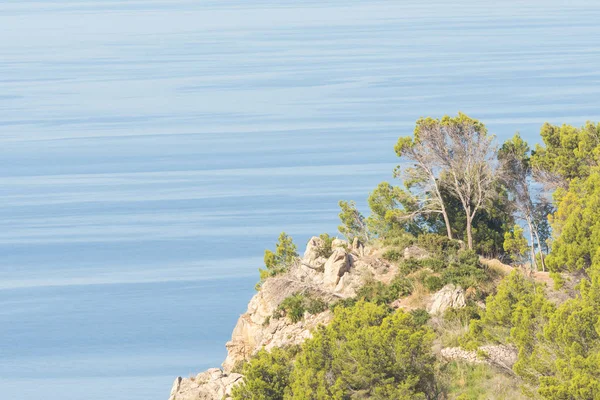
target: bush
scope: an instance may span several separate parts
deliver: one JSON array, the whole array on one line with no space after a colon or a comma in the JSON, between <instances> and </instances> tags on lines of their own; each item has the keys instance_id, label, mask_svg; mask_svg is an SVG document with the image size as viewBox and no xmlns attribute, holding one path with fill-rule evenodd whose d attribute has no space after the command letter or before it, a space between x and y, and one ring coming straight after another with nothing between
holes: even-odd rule
<instances>
[{"instance_id":1,"label":"bush","mask_svg":"<svg viewBox=\"0 0 600 400\"><path fill-rule=\"evenodd\" d=\"M450 253L454 253L460 249L460 245L458 241L450 239L446 236L430 233L426 233L418 236L417 240L417 244L432 253L440 255L446 255Z\"/></svg>"},{"instance_id":2,"label":"bush","mask_svg":"<svg viewBox=\"0 0 600 400\"><path fill-rule=\"evenodd\" d=\"M420 325L424 325L431 319L431 315L424 309L417 309L410 311L410 313L414 320L416 324Z\"/></svg>"},{"instance_id":3,"label":"bush","mask_svg":"<svg viewBox=\"0 0 600 400\"><path fill-rule=\"evenodd\" d=\"M408 260L404 260L399 263L398 268L400 274L404 275L408 275L422 268L422 264L423 260L409 259Z\"/></svg>"},{"instance_id":4,"label":"bush","mask_svg":"<svg viewBox=\"0 0 600 400\"><path fill-rule=\"evenodd\" d=\"M400 310L390 314L388 308L360 301L352 308L337 308L332 323L315 331L312 338L306 341L302 347L302 351L297 357L291 377L290 389L285 398L292 399L397 399L401 400L416 399L424 399L430 394L434 379L433 370L434 358L430 350L433 338L431 330L411 315Z\"/></svg>"},{"instance_id":5,"label":"bush","mask_svg":"<svg viewBox=\"0 0 600 400\"><path fill-rule=\"evenodd\" d=\"M378 304L388 304L401 297L407 296L411 294L413 289L413 283L408 279L400 275L395 277L389 285L386 285L378 281L372 281L368 282L358 290L356 298L360 299Z\"/></svg>"},{"instance_id":6,"label":"bush","mask_svg":"<svg viewBox=\"0 0 600 400\"><path fill-rule=\"evenodd\" d=\"M248 362L243 365L241 369L244 379L242 383L233 387L232 396L234 400L282 400L286 389L289 385L290 381L290 377L293 367L291 360L294 355L294 351L278 348L274 348L270 353L262 349Z\"/></svg>"},{"instance_id":7,"label":"bush","mask_svg":"<svg viewBox=\"0 0 600 400\"><path fill-rule=\"evenodd\" d=\"M425 268L429 268L435 272L441 272L448 264L448 263L445 259L438 257L432 257L421 260L420 260L419 264L423 267Z\"/></svg>"},{"instance_id":8,"label":"bush","mask_svg":"<svg viewBox=\"0 0 600 400\"><path fill-rule=\"evenodd\" d=\"M306 306L306 311L310 314L314 314L312 315L318 314L325 311L327 307L328 306L326 302L320 299L317 299L309 298L307 303Z\"/></svg>"},{"instance_id":9,"label":"bush","mask_svg":"<svg viewBox=\"0 0 600 400\"><path fill-rule=\"evenodd\" d=\"M404 251L398 248L393 248L385 251L383 255L383 258L389 261L394 262L401 260L404 256L403 257Z\"/></svg>"},{"instance_id":10,"label":"bush","mask_svg":"<svg viewBox=\"0 0 600 400\"><path fill-rule=\"evenodd\" d=\"M444 284L441 278L437 276L433 275L427 275L423 280L422 282L424 286L427 290L431 292L435 292L441 289L444 285Z\"/></svg>"},{"instance_id":11,"label":"bush","mask_svg":"<svg viewBox=\"0 0 600 400\"><path fill-rule=\"evenodd\" d=\"M293 242L292 238L284 232L282 232L277 240L275 253L269 250L265 250L264 259L265 269L259 269L260 281L255 285L256 290L259 290L265 280L269 277L278 275L287 271L292 263L297 259L298 255L296 246Z\"/></svg>"},{"instance_id":12,"label":"bush","mask_svg":"<svg viewBox=\"0 0 600 400\"><path fill-rule=\"evenodd\" d=\"M456 262L452 262L442 273L442 280L444 284L452 283L466 288L471 287L475 287L488 278L483 265L479 261L479 257L473 250L463 250L458 253L458 259Z\"/></svg>"},{"instance_id":13,"label":"bush","mask_svg":"<svg viewBox=\"0 0 600 400\"><path fill-rule=\"evenodd\" d=\"M394 247L403 250L408 247L414 244L416 240L415 237L407 233L403 233L402 235L389 237L384 238L383 242L384 246L389 247Z\"/></svg>"},{"instance_id":14,"label":"bush","mask_svg":"<svg viewBox=\"0 0 600 400\"><path fill-rule=\"evenodd\" d=\"M323 242L323 244L317 248L317 256L321 257L328 258L332 255L333 252L332 247L332 243L335 238L326 233L322 233L324 234L319 235L319 237Z\"/></svg>"},{"instance_id":15,"label":"bush","mask_svg":"<svg viewBox=\"0 0 600 400\"><path fill-rule=\"evenodd\" d=\"M463 323L467 323L472 320L477 320L481 318L480 314L484 311L472 301L468 302L466 306L462 308L449 308L444 312L443 317L445 321L458 321Z\"/></svg>"},{"instance_id":16,"label":"bush","mask_svg":"<svg viewBox=\"0 0 600 400\"><path fill-rule=\"evenodd\" d=\"M278 319L285 316L293 323L297 323L303 319L305 312L312 314L317 314L327 310L327 303L320 299L313 298L301 293L297 293L288 297L282 301L272 317Z\"/></svg>"}]
</instances>

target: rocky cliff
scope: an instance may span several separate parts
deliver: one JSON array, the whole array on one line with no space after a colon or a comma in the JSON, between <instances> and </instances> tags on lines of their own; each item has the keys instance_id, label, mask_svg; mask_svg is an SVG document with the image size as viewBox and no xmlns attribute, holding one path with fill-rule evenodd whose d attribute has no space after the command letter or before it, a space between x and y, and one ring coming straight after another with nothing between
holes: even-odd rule
<instances>
[{"instance_id":1,"label":"rocky cliff","mask_svg":"<svg viewBox=\"0 0 600 400\"><path fill-rule=\"evenodd\" d=\"M241 375L233 372L235 366L248 359L260 349L299 344L311 336L311 330L320 324L327 324L332 316L328 310L315 315L306 313L301 321L293 323L287 318L271 318L279 306L286 298L299 293L330 303L337 300L354 296L357 290L368 280L377 280L388 284L398 272L395 266L377 256L375 250L364 246L357 239L351 244L338 239L333 241L331 255L327 258L321 256L322 239L314 237L309 240L304 255L286 273L267 279L259 291L249 302L247 311L239 319L233 331L231 340L226 344L228 354L221 369L211 369L192 378L176 378L171 393L170 400L187 400L210 399L220 400L229 396L233 386L243 379Z\"/></svg>"},{"instance_id":2,"label":"rocky cliff","mask_svg":"<svg viewBox=\"0 0 600 400\"><path fill-rule=\"evenodd\" d=\"M229 398L233 387L243 379L236 367L260 350L299 344L311 337L312 330L320 324L326 324L333 318L329 310L314 314L306 313L300 321L294 323L287 318L274 318L284 299L299 294L330 304L339 300L355 296L358 289L368 281L378 281L389 284L397 274L397 266L380 257L380 251L362 245L357 239L351 244L338 238L334 240L327 258L321 256L324 243L318 236L309 239L304 256L291 265L287 272L268 278L249 302L247 311L240 317L226 346L228 354L221 368L213 368L190 378L177 378L172 386L170 400L220 400ZM448 308L465 307L465 291L459 286L447 285L435 294L419 296L419 307L425 308L433 315L441 314ZM429 257L427 252L415 246L406 248L403 255L405 259L413 258L420 259ZM447 358L462 358L470 361L472 354L450 349L443 355ZM395 308L413 309L410 296L396 301L390 305Z\"/></svg>"}]
</instances>

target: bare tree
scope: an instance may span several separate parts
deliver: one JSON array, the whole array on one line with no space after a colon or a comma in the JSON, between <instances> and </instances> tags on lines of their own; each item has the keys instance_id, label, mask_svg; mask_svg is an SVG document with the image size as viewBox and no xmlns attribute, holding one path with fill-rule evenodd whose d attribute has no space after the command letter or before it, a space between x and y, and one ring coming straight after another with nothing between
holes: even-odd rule
<instances>
[{"instance_id":1,"label":"bare tree","mask_svg":"<svg viewBox=\"0 0 600 400\"><path fill-rule=\"evenodd\" d=\"M530 179L532 174L532 170L529 154L530 150L528 145L517 132L514 137L504 143L498 153L498 158L501 164L501 171L500 176L505 186L511 195L518 216L527 224L530 236L531 264L536 270L538 269L535 251L536 241L540 250L542 269L545 272L545 262L536 221L535 214L536 210L531 196Z\"/></svg>"},{"instance_id":2,"label":"bare tree","mask_svg":"<svg viewBox=\"0 0 600 400\"><path fill-rule=\"evenodd\" d=\"M440 175L437 181L448 189L460 202L465 212L467 239L469 249L473 249L472 223L477 212L489 204L489 200L495 197L496 193L494 185L497 171L496 155L497 151L493 136L487 134L487 130L482 123L460 112L456 117L445 116L441 119L424 118L417 121L415 132L415 138L429 138L426 142L426 152L434 165L440 169Z\"/></svg>"},{"instance_id":3,"label":"bare tree","mask_svg":"<svg viewBox=\"0 0 600 400\"><path fill-rule=\"evenodd\" d=\"M415 137L401 137L395 147L397 155L413 165L405 168L398 166L393 175L402 179L405 186L413 197L414 207L410 211L403 214L402 218L413 219L419 215L441 214L445 224L448 238L453 239L450 222L442 196L439 178L441 170L438 160L431 151L431 149L438 137L427 131L418 135L415 129Z\"/></svg>"}]
</instances>

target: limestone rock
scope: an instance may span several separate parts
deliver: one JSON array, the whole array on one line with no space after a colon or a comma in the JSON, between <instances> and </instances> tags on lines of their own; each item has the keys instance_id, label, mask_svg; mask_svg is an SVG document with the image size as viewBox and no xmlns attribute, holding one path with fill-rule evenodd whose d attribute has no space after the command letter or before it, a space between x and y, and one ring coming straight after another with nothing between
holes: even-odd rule
<instances>
[{"instance_id":1,"label":"limestone rock","mask_svg":"<svg viewBox=\"0 0 600 400\"><path fill-rule=\"evenodd\" d=\"M294 338L286 339L286 335L297 336L303 341L306 335L302 330L309 330L323 321L310 319L300 322L293 327L286 330L283 325L293 325L286 319L278 319L278 329L273 329L271 317L283 300L297 293L303 293L315 298L319 298L327 302L331 302L339 296L322 289L320 284L315 284L315 275L323 275L302 265L295 265L289 273L267 279L262 286L260 291L249 301L247 312L240 317L233 331L231 340L226 344L228 355L223 365L224 370L229 373L238 361L247 360L262 347L274 342L278 342L280 346L296 343ZM300 280L299 276L305 278Z\"/></svg>"},{"instance_id":2,"label":"limestone rock","mask_svg":"<svg viewBox=\"0 0 600 400\"><path fill-rule=\"evenodd\" d=\"M447 360L462 360L470 363L479 364L487 363L487 364L496 366L508 371L512 372L512 367L518 359L518 353L517 349L511 346L501 345L487 345L479 348L480 352L484 357L480 356L477 351L468 351L458 347L447 348L441 349L441 356Z\"/></svg>"},{"instance_id":3,"label":"limestone rock","mask_svg":"<svg viewBox=\"0 0 600 400\"><path fill-rule=\"evenodd\" d=\"M275 347L282 347L301 343L311 336L311 331L319 325L330 323L333 314L329 311L314 315L306 313L301 321L293 323L285 317L276 319L272 316L283 300L298 293L330 303L343 298L354 296L359 288L368 280L373 280L390 283L397 272L397 266L375 256L375 250L364 247L357 239L349 246L345 240L335 239L332 244L332 254L328 259L318 256L319 248L324 244L321 238L315 236L310 239L302 258L290 266L287 272L268 278L249 302L247 310L239 319L232 333L231 339L226 345L229 354L222 365L223 369L211 369L195 378L178 378L173 387L170 400L212 399L219 400L226 397L235 383L241 380L242 375L230 373L237 363L248 359L262 348L269 350Z\"/></svg>"},{"instance_id":4,"label":"limestone rock","mask_svg":"<svg viewBox=\"0 0 600 400\"><path fill-rule=\"evenodd\" d=\"M332 242L332 249L343 248L348 247L348 242L344 240L336 238Z\"/></svg>"},{"instance_id":5,"label":"limestone rock","mask_svg":"<svg viewBox=\"0 0 600 400\"><path fill-rule=\"evenodd\" d=\"M235 373L227 374L217 368L212 368L192 378L184 378L178 377L174 383L170 395L169 400L213 400L230 399L232 388L243 379L242 375Z\"/></svg>"},{"instance_id":6,"label":"limestone rock","mask_svg":"<svg viewBox=\"0 0 600 400\"><path fill-rule=\"evenodd\" d=\"M414 259L412 258L419 260L425 259L430 257L430 256L429 252L424 249L420 247L412 245L404 249L404 259Z\"/></svg>"},{"instance_id":7,"label":"limestone rock","mask_svg":"<svg viewBox=\"0 0 600 400\"><path fill-rule=\"evenodd\" d=\"M333 290L336 286L343 275L350 270L351 264L351 259L343 248L336 248L325 264L324 269L323 285L326 289Z\"/></svg>"},{"instance_id":8,"label":"limestone rock","mask_svg":"<svg viewBox=\"0 0 600 400\"><path fill-rule=\"evenodd\" d=\"M316 269L322 268L326 260L325 258L320 256L319 253L320 250L324 244L324 240L319 237L313 236L308 242L302 261L302 264L311 268Z\"/></svg>"},{"instance_id":9,"label":"limestone rock","mask_svg":"<svg viewBox=\"0 0 600 400\"><path fill-rule=\"evenodd\" d=\"M352 243L352 244L351 248L352 252L361 257L365 255L365 250L364 246L359 240L357 237L355 237Z\"/></svg>"},{"instance_id":10,"label":"limestone rock","mask_svg":"<svg viewBox=\"0 0 600 400\"><path fill-rule=\"evenodd\" d=\"M431 314L438 314L442 313L449 308L461 308L466 306L465 298L465 292L460 286L456 286L453 284L448 284L432 296L432 302L427 311Z\"/></svg>"}]
</instances>

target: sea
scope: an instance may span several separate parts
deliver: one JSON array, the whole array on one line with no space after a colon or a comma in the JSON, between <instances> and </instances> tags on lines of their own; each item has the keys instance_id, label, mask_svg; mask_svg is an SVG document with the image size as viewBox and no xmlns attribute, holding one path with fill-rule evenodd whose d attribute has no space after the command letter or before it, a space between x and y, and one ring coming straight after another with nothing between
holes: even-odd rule
<instances>
[{"instance_id":1,"label":"sea","mask_svg":"<svg viewBox=\"0 0 600 400\"><path fill-rule=\"evenodd\" d=\"M391 174L398 160L392 149L399 136L411 135L417 118L463 112L484 122L500 143L518 131L534 146L543 123L583 125L587 120L600 121L600 3L596 1L518 1L306 0L1 0L0 5L0 400L167 400L174 377L194 375L223 361L232 329L253 294L265 248L273 248L280 231L291 235L302 253L309 237L323 233L337 234L339 200L354 200L365 214L367 194L381 181L399 184Z\"/></svg>"}]
</instances>

